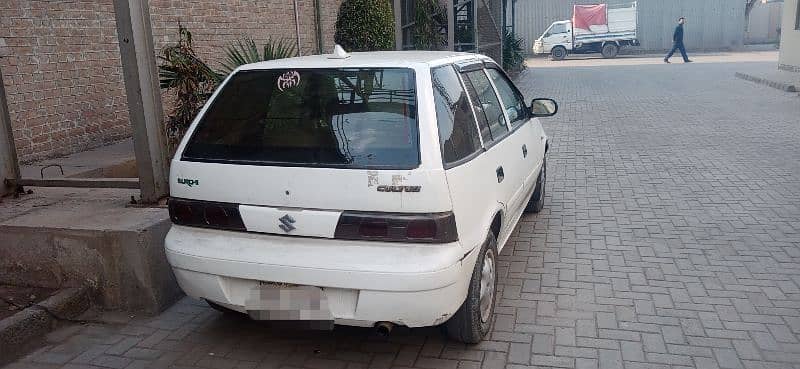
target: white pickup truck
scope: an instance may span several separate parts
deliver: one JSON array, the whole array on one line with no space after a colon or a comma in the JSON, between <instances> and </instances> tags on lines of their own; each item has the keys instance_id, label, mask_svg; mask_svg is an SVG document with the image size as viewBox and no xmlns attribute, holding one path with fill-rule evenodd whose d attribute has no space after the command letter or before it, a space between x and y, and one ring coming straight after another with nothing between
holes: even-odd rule
<instances>
[{"instance_id":1,"label":"white pickup truck","mask_svg":"<svg viewBox=\"0 0 800 369\"><path fill-rule=\"evenodd\" d=\"M534 54L550 54L553 60L562 60L570 53L601 53L604 58L615 58L622 46L638 46L637 31L638 24L637 17L637 5L635 1L629 4L610 6L606 4L592 5L574 5L572 19L554 22L535 42L533 48Z\"/></svg>"}]
</instances>

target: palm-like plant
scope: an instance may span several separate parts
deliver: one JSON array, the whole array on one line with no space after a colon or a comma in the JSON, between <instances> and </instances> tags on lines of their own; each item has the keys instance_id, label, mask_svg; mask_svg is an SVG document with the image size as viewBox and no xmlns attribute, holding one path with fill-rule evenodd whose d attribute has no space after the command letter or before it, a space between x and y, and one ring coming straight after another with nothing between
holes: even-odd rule
<instances>
[{"instance_id":1,"label":"palm-like plant","mask_svg":"<svg viewBox=\"0 0 800 369\"><path fill-rule=\"evenodd\" d=\"M503 68L508 72L512 73L521 71L524 67L524 40L518 37L506 28L504 32L503 49Z\"/></svg>"},{"instance_id":2,"label":"palm-like plant","mask_svg":"<svg viewBox=\"0 0 800 369\"><path fill-rule=\"evenodd\" d=\"M256 62L272 60L292 57L296 55L297 51L294 45L282 39L276 40L269 39L264 45L261 52L253 39L249 37L245 37L226 47L225 59L221 64L220 75L225 76L229 74L239 66Z\"/></svg>"},{"instance_id":3,"label":"palm-like plant","mask_svg":"<svg viewBox=\"0 0 800 369\"><path fill-rule=\"evenodd\" d=\"M191 32L179 23L179 38L178 43L164 48L159 56L161 63L159 67L160 88L175 91L175 104L167 119L166 131L172 145L177 143L209 96L218 83L220 76L198 57L193 49Z\"/></svg>"}]
</instances>

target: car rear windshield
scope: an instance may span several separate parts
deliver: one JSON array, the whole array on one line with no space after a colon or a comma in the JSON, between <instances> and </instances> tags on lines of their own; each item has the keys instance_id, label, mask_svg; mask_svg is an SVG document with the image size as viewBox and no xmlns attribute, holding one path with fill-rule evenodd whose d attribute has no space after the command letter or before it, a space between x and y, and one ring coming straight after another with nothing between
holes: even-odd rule
<instances>
[{"instance_id":1,"label":"car rear windshield","mask_svg":"<svg viewBox=\"0 0 800 369\"><path fill-rule=\"evenodd\" d=\"M411 169L419 165L418 133L415 82L413 70L405 68L360 68L356 69L280 69L249 71L241 71L230 78L199 122L182 155L181 160L261 165L359 168Z\"/></svg>"}]
</instances>

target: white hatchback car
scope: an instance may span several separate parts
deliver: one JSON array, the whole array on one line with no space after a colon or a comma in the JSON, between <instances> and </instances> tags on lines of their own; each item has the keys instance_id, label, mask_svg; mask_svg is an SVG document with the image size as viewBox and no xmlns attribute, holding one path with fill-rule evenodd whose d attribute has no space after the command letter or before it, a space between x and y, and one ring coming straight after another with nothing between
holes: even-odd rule
<instances>
[{"instance_id":1,"label":"white hatchback car","mask_svg":"<svg viewBox=\"0 0 800 369\"><path fill-rule=\"evenodd\" d=\"M166 237L166 253L180 287L189 295L207 300L214 308L244 312L257 319L310 320L376 328L386 334L394 324L415 327L443 324L452 338L469 343L479 342L490 329L496 296L497 258L524 211L541 211L545 193L547 138L537 116L552 116L558 107L552 99L534 99L531 105L492 59L476 54L445 52L378 52L346 54L340 51L334 54L310 56L250 64L237 69L221 85L193 122L171 163L169 213L174 224Z\"/></svg>"}]
</instances>

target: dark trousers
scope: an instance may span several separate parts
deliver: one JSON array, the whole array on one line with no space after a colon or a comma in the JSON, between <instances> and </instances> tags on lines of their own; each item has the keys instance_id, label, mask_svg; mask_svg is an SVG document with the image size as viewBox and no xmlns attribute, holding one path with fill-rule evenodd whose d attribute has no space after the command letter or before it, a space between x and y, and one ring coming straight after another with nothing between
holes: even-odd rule
<instances>
[{"instance_id":1,"label":"dark trousers","mask_svg":"<svg viewBox=\"0 0 800 369\"><path fill-rule=\"evenodd\" d=\"M685 62L689 60L683 43L674 43L673 47L667 55L665 56L665 60L669 60L672 57L676 50L680 51L684 61Z\"/></svg>"}]
</instances>

